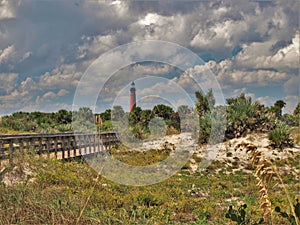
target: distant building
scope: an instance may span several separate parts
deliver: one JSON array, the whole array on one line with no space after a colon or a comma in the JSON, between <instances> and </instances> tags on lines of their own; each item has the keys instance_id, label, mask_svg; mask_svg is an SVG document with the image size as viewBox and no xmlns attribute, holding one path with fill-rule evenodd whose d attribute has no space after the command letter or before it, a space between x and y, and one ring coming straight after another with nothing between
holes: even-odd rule
<instances>
[{"instance_id":1,"label":"distant building","mask_svg":"<svg viewBox=\"0 0 300 225\"><path fill-rule=\"evenodd\" d=\"M133 82L131 83L130 94L130 104L129 111L131 112L133 109L134 108L136 107L136 94L135 83Z\"/></svg>"}]
</instances>

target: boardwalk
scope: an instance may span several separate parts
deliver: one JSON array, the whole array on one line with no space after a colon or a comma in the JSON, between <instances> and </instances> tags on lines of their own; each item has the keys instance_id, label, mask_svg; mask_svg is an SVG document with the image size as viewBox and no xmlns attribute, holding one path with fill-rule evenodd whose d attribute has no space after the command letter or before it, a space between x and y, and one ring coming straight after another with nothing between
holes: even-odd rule
<instances>
[{"instance_id":1,"label":"boardwalk","mask_svg":"<svg viewBox=\"0 0 300 225\"><path fill-rule=\"evenodd\" d=\"M58 159L64 159L96 153L101 151L104 149L108 149L112 146L116 144L119 140L116 133L111 132L111 133L90 134L80 133L63 133L41 134L12 135L0 135L0 161L12 161L14 156L19 153L21 154L26 151L34 153L40 155L45 155L49 157L54 157Z\"/></svg>"}]
</instances>

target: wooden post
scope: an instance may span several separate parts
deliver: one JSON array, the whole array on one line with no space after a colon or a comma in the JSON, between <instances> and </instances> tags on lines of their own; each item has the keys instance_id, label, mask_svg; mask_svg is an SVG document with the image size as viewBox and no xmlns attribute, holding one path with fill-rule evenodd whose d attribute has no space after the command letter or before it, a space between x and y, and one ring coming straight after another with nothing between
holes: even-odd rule
<instances>
[{"instance_id":1,"label":"wooden post","mask_svg":"<svg viewBox=\"0 0 300 225\"><path fill-rule=\"evenodd\" d=\"M89 154L93 153L92 152L92 135L90 134L88 135L89 145Z\"/></svg>"},{"instance_id":2,"label":"wooden post","mask_svg":"<svg viewBox=\"0 0 300 225\"><path fill-rule=\"evenodd\" d=\"M54 137L54 145L55 157L57 160L58 143L58 137Z\"/></svg>"},{"instance_id":3,"label":"wooden post","mask_svg":"<svg viewBox=\"0 0 300 225\"><path fill-rule=\"evenodd\" d=\"M77 135L76 139L77 137L77 143L76 147L78 147L79 155L82 156L82 148L81 150L82 142L82 137L79 135Z\"/></svg>"},{"instance_id":4,"label":"wooden post","mask_svg":"<svg viewBox=\"0 0 300 225\"><path fill-rule=\"evenodd\" d=\"M36 154L35 149L35 142L34 138L30 138L29 144L30 152L31 150L33 154Z\"/></svg>"},{"instance_id":5,"label":"wooden post","mask_svg":"<svg viewBox=\"0 0 300 225\"><path fill-rule=\"evenodd\" d=\"M24 151L25 153L24 148L24 141L26 140L20 139L19 140L19 149L21 154L24 155Z\"/></svg>"},{"instance_id":6,"label":"wooden post","mask_svg":"<svg viewBox=\"0 0 300 225\"><path fill-rule=\"evenodd\" d=\"M73 149L73 156L76 157L76 141L75 136L70 136L71 140L71 146Z\"/></svg>"},{"instance_id":7,"label":"wooden post","mask_svg":"<svg viewBox=\"0 0 300 225\"><path fill-rule=\"evenodd\" d=\"M41 155L43 151L43 142L42 137L39 137L39 141L38 154Z\"/></svg>"},{"instance_id":8,"label":"wooden post","mask_svg":"<svg viewBox=\"0 0 300 225\"><path fill-rule=\"evenodd\" d=\"M50 154L51 144L51 137L47 137L46 140L46 147L47 151L46 149L47 153L47 158L50 158Z\"/></svg>"},{"instance_id":9,"label":"wooden post","mask_svg":"<svg viewBox=\"0 0 300 225\"><path fill-rule=\"evenodd\" d=\"M101 146L100 139L100 135L98 132L97 137L98 151L99 153L101 150Z\"/></svg>"},{"instance_id":10,"label":"wooden post","mask_svg":"<svg viewBox=\"0 0 300 225\"><path fill-rule=\"evenodd\" d=\"M61 144L62 142L61 147L62 155L62 159L65 159L65 142L63 138L61 137L60 136L61 140Z\"/></svg>"},{"instance_id":11,"label":"wooden post","mask_svg":"<svg viewBox=\"0 0 300 225\"><path fill-rule=\"evenodd\" d=\"M68 158L72 157L70 155L70 142L68 137L63 137L66 139L67 145L67 152Z\"/></svg>"},{"instance_id":12,"label":"wooden post","mask_svg":"<svg viewBox=\"0 0 300 225\"><path fill-rule=\"evenodd\" d=\"M13 141L11 138L9 141L9 164L12 165L13 163L13 152L14 148L13 145Z\"/></svg>"},{"instance_id":13,"label":"wooden post","mask_svg":"<svg viewBox=\"0 0 300 225\"><path fill-rule=\"evenodd\" d=\"M83 137L83 143L84 155L88 154L87 153L86 140L86 135L81 136Z\"/></svg>"}]
</instances>

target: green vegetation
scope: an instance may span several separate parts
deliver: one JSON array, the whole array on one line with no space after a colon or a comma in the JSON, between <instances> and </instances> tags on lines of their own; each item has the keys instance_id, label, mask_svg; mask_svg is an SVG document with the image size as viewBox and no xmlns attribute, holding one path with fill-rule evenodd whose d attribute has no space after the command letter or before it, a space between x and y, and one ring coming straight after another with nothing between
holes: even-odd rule
<instances>
[{"instance_id":1,"label":"green vegetation","mask_svg":"<svg viewBox=\"0 0 300 225\"><path fill-rule=\"evenodd\" d=\"M77 159L62 161L35 156L29 153L15 155L13 166L0 165L0 224L187 224L191 225L202 224L298 224L299 206L299 185L298 176L300 155L296 154L289 158L270 161L261 159L256 147L248 145L253 162L246 165L240 164L239 157L233 157L234 152L227 152L226 156L235 161L215 161L204 170L191 173L191 164L187 163L178 173L163 182L149 186L133 187L116 184L99 175L87 165L84 159ZM163 132L170 134L180 133L182 126L193 126L185 122L193 115L199 116L199 145L205 145L212 138L218 141L217 137L223 132L221 128L226 120L225 139L241 137L253 132L261 132L268 133L271 148L283 148L300 142L299 127L300 103L292 114L281 115L285 102L278 100L272 107L267 107L242 94L235 98L227 99L227 106L216 106L213 94L211 90L206 93L196 92L195 110L186 106L180 106L177 110L165 105L158 105L150 109L135 108L129 113L124 111L121 106L116 106L100 114L103 123L95 125L93 111L88 108L81 108L75 113L63 110L53 113L31 112L33 113L18 112L0 119L0 133L27 133L62 132L75 130L87 132L112 131L115 126L122 129L129 127L130 134L139 139L148 138L150 134L159 136ZM166 144L164 149L153 149L143 152L132 150L120 145L110 149L110 154L117 159L129 165L142 166L154 164L168 157L173 152L173 146ZM195 155L191 158L199 163L202 159ZM5 185L10 178L14 182L10 185ZM163 130L158 129L163 123ZM216 127L212 129L213 120Z\"/></svg>"},{"instance_id":2,"label":"green vegetation","mask_svg":"<svg viewBox=\"0 0 300 225\"><path fill-rule=\"evenodd\" d=\"M61 161L53 159L27 157L21 154L15 161L15 165L8 171L1 173L1 178L9 177L13 175L12 179L23 177L20 182L10 186L6 186L1 182L0 187L0 224L112 224L187 224L191 225L204 224L237 224L234 214L242 221L250 222L245 224L254 224L255 221L259 222L262 218L263 210L259 208L260 202L259 188L253 170L251 174L240 171L233 172L231 167L217 161L209 166L208 170L191 174L188 170L183 169L173 176L163 182L149 186L135 187L120 185L101 177L82 160ZM276 186L269 190L269 197L275 211L275 206L285 209L287 214L291 215L287 206L288 202L281 186ZM297 175L281 177L293 200L299 197ZM276 162L278 169L283 171L286 164L299 169L299 155L292 159ZM274 225L290 224L288 219L278 213L273 214ZM157 151L153 151L143 158L146 164L153 164L153 158L160 160ZM120 156L128 163L134 165L140 159L141 155L137 157L124 156ZM263 224L271 224L270 218L266 217ZM233 210L246 204L247 208L243 207L242 210ZM230 205L232 210L228 212Z\"/></svg>"},{"instance_id":3,"label":"green vegetation","mask_svg":"<svg viewBox=\"0 0 300 225\"><path fill-rule=\"evenodd\" d=\"M275 147L279 148L288 147L293 145L290 132L288 126L285 124L281 122L277 125L276 125L275 129L271 130L268 135L270 141L272 146Z\"/></svg>"}]
</instances>

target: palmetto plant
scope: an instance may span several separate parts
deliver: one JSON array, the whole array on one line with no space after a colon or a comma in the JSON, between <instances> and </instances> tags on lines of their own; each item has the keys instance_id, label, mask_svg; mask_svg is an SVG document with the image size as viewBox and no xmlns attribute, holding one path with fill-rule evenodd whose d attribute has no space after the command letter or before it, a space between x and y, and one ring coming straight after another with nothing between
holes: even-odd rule
<instances>
[{"instance_id":1,"label":"palmetto plant","mask_svg":"<svg viewBox=\"0 0 300 225\"><path fill-rule=\"evenodd\" d=\"M261 126L266 119L264 115L264 107L257 102L252 102L251 97L246 97L242 93L238 98L227 99L228 106L227 109L227 124L228 122L227 134L231 134L234 137L239 137L245 134L249 130L254 130Z\"/></svg>"},{"instance_id":2,"label":"palmetto plant","mask_svg":"<svg viewBox=\"0 0 300 225\"><path fill-rule=\"evenodd\" d=\"M285 146L292 146L293 144L290 134L289 128L288 127L285 123L281 122L277 124L277 126L273 130L269 132L268 136L271 144L271 146L279 148L281 148Z\"/></svg>"}]
</instances>

